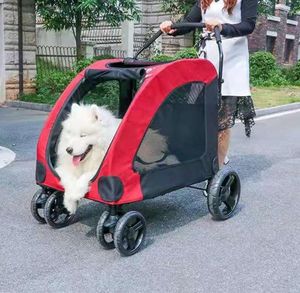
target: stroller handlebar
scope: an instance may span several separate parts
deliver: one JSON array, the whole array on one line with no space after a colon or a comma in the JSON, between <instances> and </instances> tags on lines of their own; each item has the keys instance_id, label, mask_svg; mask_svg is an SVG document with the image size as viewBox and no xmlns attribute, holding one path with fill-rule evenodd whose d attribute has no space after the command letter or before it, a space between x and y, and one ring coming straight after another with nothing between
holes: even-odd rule
<instances>
[{"instance_id":1,"label":"stroller handlebar","mask_svg":"<svg viewBox=\"0 0 300 293\"><path fill-rule=\"evenodd\" d=\"M171 25L171 29L190 28L203 28L205 27L205 23L198 22L198 23L187 22L185 23L175 23Z\"/></svg>"},{"instance_id":2,"label":"stroller handlebar","mask_svg":"<svg viewBox=\"0 0 300 293\"><path fill-rule=\"evenodd\" d=\"M200 23L202 22L196 23L191 22L187 22L185 23L175 23L171 25L171 29L190 28L194 29L199 28L205 28L205 23ZM145 50L158 38L162 35L162 31L160 30L158 30L151 38L147 40L145 44L142 46L134 56L134 57L132 58L136 60L141 53ZM216 26L214 30L216 41L217 43L221 43L222 40L221 39L220 29L217 27Z\"/></svg>"},{"instance_id":3,"label":"stroller handlebar","mask_svg":"<svg viewBox=\"0 0 300 293\"><path fill-rule=\"evenodd\" d=\"M214 34L216 42L218 46L219 54L219 73L218 80L219 94L219 98L221 95L221 89L223 81L222 77L223 73L223 54L222 45L221 32L219 27L215 27L214 30ZM182 23L184 22L180 23L175 23L171 25L171 29L190 28L194 29L199 28L205 28L205 23L199 22L198 23L188 22ZM162 31L160 30L159 30L145 43L143 47L139 49L137 53L134 55L133 60L137 60L138 56L146 49L158 38L162 35Z\"/></svg>"}]
</instances>

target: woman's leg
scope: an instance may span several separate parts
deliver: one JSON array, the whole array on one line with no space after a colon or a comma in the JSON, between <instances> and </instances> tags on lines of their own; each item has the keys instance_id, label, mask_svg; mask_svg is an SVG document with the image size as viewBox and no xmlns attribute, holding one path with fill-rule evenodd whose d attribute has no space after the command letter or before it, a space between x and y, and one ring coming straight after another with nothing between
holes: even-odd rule
<instances>
[{"instance_id":1,"label":"woman's leg","mask_svg":"<svg viewBox=\"0 0 300 293\"><path fill-rule=\"evenodd\" d=\"M230 130L229 128L218 132L218 152L219 168L221 168L223 166L225 157L227 155L229 147L230 139Z\"/></svg>"}]
</instances>

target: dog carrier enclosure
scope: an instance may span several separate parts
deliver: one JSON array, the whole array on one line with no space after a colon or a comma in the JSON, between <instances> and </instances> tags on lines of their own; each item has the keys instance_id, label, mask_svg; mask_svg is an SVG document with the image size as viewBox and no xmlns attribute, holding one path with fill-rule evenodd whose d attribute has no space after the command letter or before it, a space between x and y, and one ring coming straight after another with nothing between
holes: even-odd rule
<instances>
[{"instance_id":1,"label":"dog carrier enclosure","mask_svg":"<svg viewBox=\"0 0 300 293\"><path fill-rule=\"evenodd\" d=\"M204 59L186 59L165 63L158 63L133 59L114 59L98 61L78 74L65 90L51 111L42 131L37 146L36 182L41 188L33 197L31 205L32 214L39 222L48 224L56 228L67 226L73 219L74 215L70 214L63 206L63 198L64 190L60 183L60 179L55 170L57 143L62 127L62 123L69 113L73 103L107 101L109 97L101 96L103 87L112 87L113 103L110 105L122 121L96 174L90 183L90 188L85 198L108 205L108 210L101 215L97 228L97 237L100 244L107 249L117 248L121 255L132 255L140 249L146 234L146 223L144 217L138 212L133 211L123 214L120 206L155 197L183 187L190 186L197 189L194 184L208 180L207 195L209 212L217 219L226 219L232 215L237 205L240 194L240 182L237 173L226 166L219 171L217 153L217 122L218 100L221 78L212 64ZM146 44L144 48L157 37L159 32Z\"/></svg>"}]
</instances>

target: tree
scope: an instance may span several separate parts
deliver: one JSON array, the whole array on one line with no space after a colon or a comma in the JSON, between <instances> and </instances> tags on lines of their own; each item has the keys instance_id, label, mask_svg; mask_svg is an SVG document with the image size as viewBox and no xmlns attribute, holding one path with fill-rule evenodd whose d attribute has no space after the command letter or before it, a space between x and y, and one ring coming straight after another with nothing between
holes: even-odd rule
<instances>
[{"instance_id":1,"label":"tree","mask_svg":"<svg viewBox=\"0 0 300 293\"><path fill-rule=\"evenodd\" d=\"M290 15L294 15L298 12L300 12L300 0L289 0L288 2L287 0L287 6L288 4L291 8L290 13Z\"/></svg>"},{"instance_id":2,"label":"tree","mask_svg":"<svg viewBox=\"0 0 300 293\"><path fill-rule=\"evenodd\" d=\"M82 48L81 39L82 29L92 27L97 21L101 17L112 25L116 25L125 20L131 20L138 19L139 12L135 4L135 0L55 0L57 1L49 0L36 0L36 7L37 13L44 19L44 25L46 29L52 29L57 31L65 29L72 29L73 34L76 42L77 60L82 59Z\"/></svg>"},{"instance_id":3,"label":"tree","mask_svg":"<svg viewBox=\"0 0 300 293\"><path fill-rule=\"evenodd\" d=\"M195 0L174 0L176 1L168 0L163 0L162 3L162 7L163 11L164 11L171 14L171 15L175 15L184 14L195 4Z\"/></svg>"}]
</instances>

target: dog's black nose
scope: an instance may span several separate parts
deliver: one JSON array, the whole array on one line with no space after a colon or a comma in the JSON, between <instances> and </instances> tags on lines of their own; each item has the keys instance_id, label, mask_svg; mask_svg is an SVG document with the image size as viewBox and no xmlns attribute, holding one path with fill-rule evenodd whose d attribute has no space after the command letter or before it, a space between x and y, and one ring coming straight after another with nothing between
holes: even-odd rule
<instances>
[{"instance_id":1,"label":"dog's black nose","mask_svg":"<svg viewBox=\"0 0 300 293\"><path fill-rule=\"evenodd\" d=\"M71 155L73 151L73 148L72 147L68 147L67 149L66 147L66 152Z\"/></svg>"}]
</instances>

